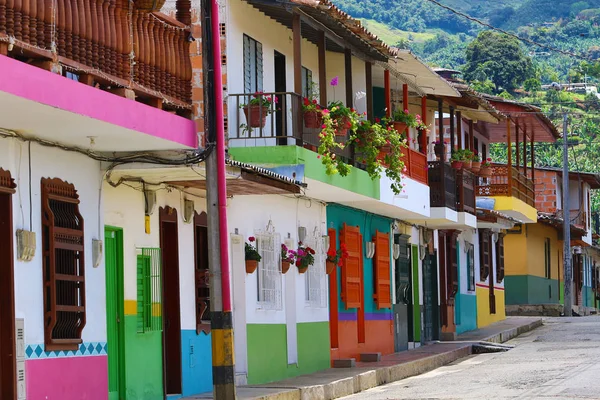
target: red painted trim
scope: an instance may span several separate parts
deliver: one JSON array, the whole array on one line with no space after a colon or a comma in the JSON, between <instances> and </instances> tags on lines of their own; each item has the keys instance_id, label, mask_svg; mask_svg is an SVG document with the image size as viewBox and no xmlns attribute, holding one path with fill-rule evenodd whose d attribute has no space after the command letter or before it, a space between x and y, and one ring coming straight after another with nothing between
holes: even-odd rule
<instances>
[{"instance_id":1,"label":"red painted trim","mask_svg":"<svg viewBox=\"0 0 600 400\"><path fill-rule=\"evenodd\" d=\"M482 288L489 289L489 285L483 284L481 284L477 283L476 286L480 288ZM506 289L503 287L499 287L495 285L494 284L494 289L503 291Z\"/></svg>"}]
</instances>

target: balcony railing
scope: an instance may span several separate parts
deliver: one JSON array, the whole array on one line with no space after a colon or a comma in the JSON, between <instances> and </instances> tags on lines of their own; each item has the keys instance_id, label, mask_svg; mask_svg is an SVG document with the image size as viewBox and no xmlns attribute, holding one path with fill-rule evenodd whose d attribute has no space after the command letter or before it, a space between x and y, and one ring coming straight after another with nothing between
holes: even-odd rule
<instances>
[{"instance_id":1,"label":"balcony railing","mask_svg":"<svg viewBox=\"0 0 600 400\"><path fill-rule=\"evenodd\" d=\"M427 156L415 150L408 148L404 148L402 152L403 152L403 161L406 168L405 175L423 184L428 185L428 169Z\"/></svg>"},{"instance_id":2,"label":"balcony railing","mask_svg":"<svg viewBox=\"0 0 600 400\"><path fill-rule=\"evenodd\" d=\"M492 165L492 176L489 178L480 178L476 190L477 196L511 196L521 200L530 206L535 207L535 189L533 181L514 167L505 165Z\"/></svg>"},{"instance_id":3,"label":"balcony railing","mask_svg":"<svg viewBox=\"0 0 600 400\"><path fill-rule=\"evenodd\" d=\"M456 172L449 164L439 161L430 161L428 164L428 177L430 189L430 193L431 207L445 207L456 211L457 203L457 195Z\"/></svg>"},{"instance_id":4,"label":"balcony railing","mask_svg":"<svg viewBox=\"0 0 600 400\"><path fill-rule=\"evenodd\" d=\"M476 204L475 196L476 176L471 172L463 169L456 171L457 189L457 211L462 212L467 212L475 214Z\"/></svg>"},{"instance_id":5,"label":"balcony railing","mask_svg":"<svg viewBox=\"0 0 600 400\"><path fill-rule=\"evenodd\" d=\"M5 2L0 0L0 42L11 42L9 55L19 59L60 63L67 70L86 77L85 81L90 84L98 84L102 87L124 87L132 89L141 100L154 99L187 108L191 107L191 88L192 72L189 51L189 30L184 24L162 14L144 12L136 9L131 2L120 0L57 0L17 0ZM93 77L93 83L88 78Z\"/></svg>"}]
</instances>

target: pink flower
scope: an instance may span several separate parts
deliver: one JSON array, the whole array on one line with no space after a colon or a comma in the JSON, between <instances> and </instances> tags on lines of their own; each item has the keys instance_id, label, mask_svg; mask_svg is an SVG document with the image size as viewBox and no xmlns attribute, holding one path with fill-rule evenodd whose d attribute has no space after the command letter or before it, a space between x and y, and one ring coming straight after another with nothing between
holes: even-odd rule
<instances>
[{"instance_id":1,"label":"pink flower","mask_svg":"<svg viewBox=\"0 0 600 400\"><path fill-rule=\"evenodd\" d=\"M252 236L248 238L249 242L255 242L256 238L255 240L255 237Z\"/></svg>"},{"instance_id":2,"label":"pink flower","mask_svg":"<svg viewBox=\"0 0 600 400\"><path fill-rule=\"evenodd\" d=\"M274 97L274 101L276 105L277 103L278 105L279 99L278 97Z\"/></svg>"},{"instance_id":3,"label":"pink flower","mask_svg":"<svg viewBox=\"0 0 600 400\"><path fill-rule=\"evenodd\" d=\"M328 114L331 112L327 109L325 109L321 112L323 112L323 114Z\"/></svg>"},{"instance_id":4,"label":"pink flower","mask_svg":"<svg viewBox=\"0 0 600 400\"><path fill-rule=\"evenodd\" d=\"M322 157L319 155L317 155L317 158L320 159Z\"/></svg>"},{"instance_id":5,"label":"pink flower","mask_svg":"<svg viewBox=\"0 0 600 400\"><path fill-rule=\"evenodd\" d=\"M406 110L405 108L404 113L409 114L409 110L407 108Z\"/></svg>"},{"instance_id":6,"label":"pink flower","mask_svg":"<svg viewBox=\"0 0 600 400\"><path fill-rule=\"evenodd\" d=\"M330 83L332 87L333 86L334 87L338 85L338 78L337 76L333 78Z\"/></svg>"}]
</instances>

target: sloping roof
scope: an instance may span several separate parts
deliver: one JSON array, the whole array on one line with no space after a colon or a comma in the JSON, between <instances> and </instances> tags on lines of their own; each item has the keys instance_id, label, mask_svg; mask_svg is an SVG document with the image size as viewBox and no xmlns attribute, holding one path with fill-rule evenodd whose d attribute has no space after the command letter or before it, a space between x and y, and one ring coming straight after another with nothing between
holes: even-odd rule
<instances>
[{"instance_id":1,"label":"sloping roof","mask_svg":"<svg viewBox=\"0 0 600 400\"><path fill-rule=\"evenodd\" d=\"M600 189L600 174L576 171L569 171L569 180L576 180L580 178L585 182L589 184L592 189ZM537 167L534 169L539 170L557 172L561 177L563 172L561 168L551 167Z\"/></svg>"},{"instance_id":2,"label":"sloping roof","mask_svg":"<svg viewBox=\"0 0 600 400\"><path fill-rule=\"evenodd\" d=\"M497 109L480 93L472 89L469 85L464 83L452 82L452 86L459 91L461 95L461 99L447 99L447 101L454 103L457 110L461 111L463 115L473 120L482 121L496 124L498 122L506 119L505 115Z\"/></svg>"},{"instance_id":3,"label":"sloping roof","mask_svg":"<svg viewBox=\"0 0 600 400\"><path fill-rule=\"evenodd\" d=\"M284 183L296 185L303 188L307 187L306 183L302 182L274 172L268 169L261 167L256 166L248 163L245 163L230 159L226 159L226 164L230 166L239 168L242 170L253 172L270 178Z\"/></svg>"},{"instance_id":4,"label":"sloping roof","mask_svg":"<svg viewBox=\"0 0 600 400\"><path fill-rule=\"evenodd\" d=\"M499 212L494 210L482 209L478 208L476 211L478 219L479 218L483 217L484 219L489 217L497 219L503 219L510 222L515 223L521 223L523 222L519 220L510 216Z\"/></svg>"},{"instance_id":5,"label":"sloping roof","mask_svg":"<svg viewBox=\"0 0 600 400\"><path fill-rule=\"evenodd\" d=\"M538 222L551 226L557 229L561 229L563 227L564 221L563 217L554 213L550 213L538 212ZM577 235L585 235L586 231L584 228L571 224L571 232Z\"/></svg>"}]
</instances>

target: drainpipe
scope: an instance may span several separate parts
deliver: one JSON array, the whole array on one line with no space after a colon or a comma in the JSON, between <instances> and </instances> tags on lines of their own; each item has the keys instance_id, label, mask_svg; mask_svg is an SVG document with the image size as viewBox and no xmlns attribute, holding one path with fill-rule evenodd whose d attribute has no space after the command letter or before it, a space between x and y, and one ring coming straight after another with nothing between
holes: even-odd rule
<instances>
[{"instance_id":1,"label":"drainpipe","mask_svg":"<svg viewBox=\"0 0 600 400\"><path fill-rule=\"evenodd\" d=\"M217 0L202 0L202 15L204 67L205 109L208 145L211 150L206 161L207 189L207 208L209 232L209 251L212 355L213 369L213 394L215 400L232 400L236 398L235 384L232 309L229 268L226 177L223 96L219 18L219 9Z\"/></svg>"}]
</instances>

